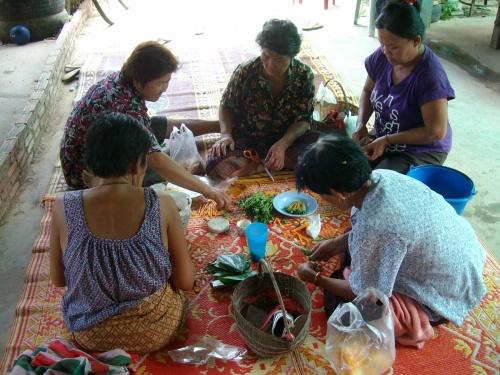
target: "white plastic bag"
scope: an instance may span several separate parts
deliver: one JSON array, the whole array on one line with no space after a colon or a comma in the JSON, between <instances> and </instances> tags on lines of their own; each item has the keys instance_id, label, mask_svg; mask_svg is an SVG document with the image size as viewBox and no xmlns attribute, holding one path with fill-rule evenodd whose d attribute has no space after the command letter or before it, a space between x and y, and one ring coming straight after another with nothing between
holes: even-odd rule
<instances>
[{"instance_id":1,"label":"white plastic bag","mask_svg":"<svg viewBox=\"0 0 500 375\"><path fill-rule=\"evenodd\" d=\"M346 131L346 135L350 138L352 138L352 136L356 129L357 120L358 116L347 116L344 121Z\"/></svg>"},{"instance_id":2,"label":"white plastic bag","mask_svg":"<svg viewBox=\"0 0 500 375\"><path fill-rule=\"evenodd\" d=\"M316 240L318 237L320 233L321 229L321 223L320 216L319 214L315 214L308 217L308 224L306 230L307 235L309 235L312 239Z\"/></svg>"},{"instance_id":3,"label":"white plastic bag","mask_svg":"<svg viewBox=\"0 0 500 375\"><path fill-rule=\"evenodd\" d=\"M321 82L316 93L315 98L316 101L321 103L322 102L330 104L337 104L338 102L336 97L332 90L326 86L323 82Z\"/></svg>"},{"instance_id":4,"label":"white plastic bag","mask_svg":"<svg viewBox=\"0 0 500 375\"><path fill-rule=\"evenodd\" d=\"M181 124L180 128L174 127L170 135L169 143L170 157L177 162L187 170L191 172L197 168L201 162L201 157L197 149L195 139L192 131L185 126L185 124Z\"/></svg>"},{"instance_id":5,"label":"white plastic bag","mask_svg":"<svg viewBox=\"0 0 500 375\"><path fill-rule=\"evenodd\" d=\"M348 98L342 84L337 80L331 79L324 83L322 81L315 95L315 110L317 111L316 120L326 122L324 121L334 122L338 118L335 116L341 116L350 117L350 111L347 104ZM341 124L344 128L344 118L339 118L338 128ZM332 116L336 111L337 115L332 117Z\"/></svg>"},{"instance_id":6,"label":"white plastic bag","mask_svg":"<svg viewBox=\"0 0 500 375\"><path fill-rule=\"evenodd\" d=\"M339 305L328 320L327 326L326 355L337 375L352 375L356 374L371 375L379 375L390 368L395 358L395 348L394 327L388 297L378 290L373 288L367 288L352 302Z\"/></svg>"}]
</instances>

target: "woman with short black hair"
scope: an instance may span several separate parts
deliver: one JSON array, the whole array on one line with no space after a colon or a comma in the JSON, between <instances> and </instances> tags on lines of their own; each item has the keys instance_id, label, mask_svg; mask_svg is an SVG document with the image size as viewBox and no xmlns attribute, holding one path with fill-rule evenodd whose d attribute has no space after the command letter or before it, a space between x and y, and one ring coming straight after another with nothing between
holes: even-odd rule
<instances>
[{"instance_id":1,"label":"woman with short black hair","mask_svg":"<svg viewBox=\"0 0 500 375\"><path fill-rule=\"evenodd\" d=\"M127 351L142 353L158 350L174 339L182 326L186 310L185 301L180 290L191 290L194 284L195 269L189 255L177 207L168 194L141 187L147 166L147 154L151 144L151 137L140 123L132 117L119 113L101 113L88 130L86 136L85 164L94 177L94 186L85 190L69 191L56 198L53 209L50 242L50 277L55 286L67 287L62 306L64 321L77 344L88 351L106 351L119 347Z\"/></svg>"},{"instance_id":2,"label":"woman with short black hair","mask_svg":"<svg viewBox=\"0 0 500 375\"><path fill-rule=\"evenodd\" d=\"M271 170L293 169L300 151L306 145L317 139L317 135L309 131L314 105L314 78L312 70L295 57L300 52L301 38L295 25L289 20L271 19L264 24L262 29L258 34L256 40L261 49L260 57L241 64L235 70L222 96L219 113L219 119L221 130L221 137L211 149L211 154L207 161L207 174L214 177L225 178L231 176L241 176L264 171L260 160L264 162L265 167ZM258 156L259 161L255 162L244 157L244 150L249 150Z\"/></svg>"},{"instance_id":3,"label":"woman with short black hair","mask_svg":"<svg viewBox=\"0 0 500 375\"><path fill-rule=\"evenodd\" d=\"M122 67L120 72L114 72L91 87L75 106L66 123L60 149L60 160L66 182L74 190L92 186L92 177L84 168L85 138L87 131L101 113L108 111L120 112L133 117L144 127L150 137L151 145L147 155L149 167L161 178L202 194L206 197L215 200L220 207L229 206L230 200L226 193L211 187L192 175L161 151L160 142L167 138L174 126L179 126L182 121L190 127L196 135L216 131L219 127L218 121L184 120L168 120L163 116L149 117L145 101L156 102L167 89L172 75L177 70L179 62L169 49L156 41L142 42L135 48ZM148 185L157 181L145 181Z\"/></svg>"},{"instance_id":4,"label":"woman with short black hair","mask_svg":"<svg viewBox=\"0 0 500 375\"><path fill-rule=\"evenodd\" d=\"M371 171L370 162L362 150L352 139L327 136L320 139L305 151L298 164L296 171L297 189L311 189L337 209L351 210L352 228L346 234L319 243L313 250L310 261L327 260L336 255L341 255L341 268L330 278L323 276L315 263L309 262L299 266L298 276L305 281L314 283L324 289L326 314L330 315L340 302L351 301L364 290L371 287L378 289L389 297L395 323L396 340L403 345L411 345L421 348L425 341L433 337L432 326L448 320L459 325L473 307L477 305L486 291L481 275L486 254L478 241L472 228L442 196L432 191L420 181L393 171L380 169Z\"/></svg>"},{"instance_id":5,"label":"woman with short black hair","mask_svg":"<svg viewBox=\"0 0 500 375\"><path fill-rule=\"evenodd\" d=\"M448 101L454 99L455 93L437 56L423 42L425 27L420 16L420 0L389 0L375 22L381 47L366 59L365 64L368 75L361 95L357 126L353 136L356 141L369 142L364 149L374 167L394 170L405 174L411 165L432 164L443 164L452 146L452 133L448 118ZM374 125L376 133L368 135L367 122L374 111L375 115Z\"/></svg>"}]
</instances>

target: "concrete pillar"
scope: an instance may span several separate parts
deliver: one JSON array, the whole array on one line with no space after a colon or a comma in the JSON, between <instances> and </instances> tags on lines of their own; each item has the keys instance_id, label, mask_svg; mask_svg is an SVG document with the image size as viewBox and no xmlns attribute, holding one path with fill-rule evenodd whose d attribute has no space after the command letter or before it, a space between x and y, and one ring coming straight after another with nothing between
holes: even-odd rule
<instances>
[{"instance_id":1,"label":"concrete pillar","mask_svg":"<svg viewBox=\"0 0 500 375\"><path fill-rule=\"evenodd\" d=\"M432 6L433 8L432 0L423 0L422 3L420 15L424 24L426 29L430 27L432 15Z\"/></svg>"},{"instance_id":2,"label":"concrete pillar","mask_svg":"<svg viewBox=\"0 0 500 375\"><path fill-rule=\"evenodd\" d=\"M490 45L493 49L500 49L500 3L499 1L498 8L496 18L494 23L494 27L491 40Z\"/></svg>"}]
</instances>

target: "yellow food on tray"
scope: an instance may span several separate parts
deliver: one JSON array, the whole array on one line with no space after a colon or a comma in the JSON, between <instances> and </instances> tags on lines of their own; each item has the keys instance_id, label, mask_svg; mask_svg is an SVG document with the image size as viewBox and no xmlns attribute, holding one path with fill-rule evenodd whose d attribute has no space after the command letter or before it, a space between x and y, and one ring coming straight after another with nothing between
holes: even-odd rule
<instances>
[{"instance_id":1,"label":"yellow food on tray","mask_svg":"<svg viewBox=\"0 0 500 375\"><path fill-rule=\"evenodd\" d=\"M300 200L296 200L294 201L284 208L284 211L290 214L297 215L304 215L306 212L306 207L304 201Z\"/></svg>"}]
</instances>

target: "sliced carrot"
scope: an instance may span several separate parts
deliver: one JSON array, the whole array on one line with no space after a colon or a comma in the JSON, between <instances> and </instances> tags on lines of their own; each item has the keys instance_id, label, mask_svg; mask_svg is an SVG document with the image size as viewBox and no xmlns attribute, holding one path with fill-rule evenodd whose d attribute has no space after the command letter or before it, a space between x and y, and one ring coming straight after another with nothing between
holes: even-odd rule
<instances>
[{"instance_id":1,"label":"sliced carrot","mask_svg":"<svg viewBox=\"0 0 500 375\"><path fill-rule=\"evenodd\" d=\"M310 240L301 234L299 233L297 233L297 237L301 240L303 240L307 242L308 241Z\"/></svg>"},{"instance_id":2,"label":"sliced carrot","mask_svg":"<svg viewBox=\"0 0 500 375\"><path fill-rule=\"evenodd\" d=\"M303 229L307 228L307 224L302 224L304 225L301 225L293 230L292 231L292 232L297 233Z\"/></svg>"}]
</instances>

